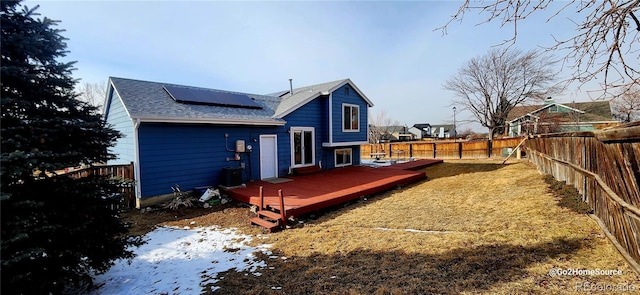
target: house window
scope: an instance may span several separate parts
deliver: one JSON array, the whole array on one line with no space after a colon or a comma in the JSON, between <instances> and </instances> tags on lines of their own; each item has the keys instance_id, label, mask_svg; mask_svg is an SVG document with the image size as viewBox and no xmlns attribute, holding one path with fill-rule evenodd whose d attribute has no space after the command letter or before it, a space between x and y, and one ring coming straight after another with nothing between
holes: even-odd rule
<instances>
[{"instance_id":1,"label":"house window","mask_svg":"<svg viewBox=\"0 0 640 295\"><path fill-rule=\"evenodd\" d=\"M335 167L340 167L352 165L352 149L348 148L344 149L336 149L335 152Z\"/></svg>"},{"instance_id":2,"label":"house window","mask_svg":"<svg viewBox=\"0 0 640 295\"><path fill-rule=\"evenodd\" d=\"M343 132L359 132L359 105L343 104Z\"/></svg>"},{"instance_id":3,"label":"house window","mask_svg":"<svg viewBox=\"0 0 640 295\"><path fill-rule=\"evenodd\" d=\"M313 127L291 127L291 135L292 163L292 167L302 167L314 165L315 161L315 148L314 131L315 131Z\"/></svg>"},{"instance_id":4,"label":"house window","mask_svg":"<svg viewBox=\"0 0 640 295\"><path fill-rule=\"evenodd\" d=\"M348 96L350 95L350 88L349 87L345 87L345 95Z\"/></svg>"}]
</instances>

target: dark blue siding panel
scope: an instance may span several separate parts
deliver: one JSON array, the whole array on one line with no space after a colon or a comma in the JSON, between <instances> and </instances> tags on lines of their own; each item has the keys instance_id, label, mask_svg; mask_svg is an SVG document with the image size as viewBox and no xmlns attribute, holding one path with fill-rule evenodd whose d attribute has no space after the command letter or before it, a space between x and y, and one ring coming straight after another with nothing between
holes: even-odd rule
<instances>
[{"instance_id":1,"label":"dark blue siding panel","mask_svg":"<svg viewBox=\"0 0 640 295\"><path fill-rule=\"evenodd\" d=\"M367 141L367 120L368 106L366 102L351 88L347 96L343 88L351 86L346 85L333 92L333 135L334 143L339 142ZM295 127L315 127L316 164L322 164L323 168L328 169L335 168L334 152L335 148L323 148L322 143L329 142L329 101L327 96L323 96L317 98L298 109L294 112L284 117L287 122L286 128ZM342 133L342 103L356 104L360 106L360 132L356 132ZM279 136L280 166L286 169L291 165L290 144L290 136L288 133L283 141ZM359 146L353 146L353 157L352 161L354 165L360 164ZM289 172L281 170L281 174Z\"/></svg>"},{"instance_id":2,"label":"dark blue siding panel","mask_svg":"<svg viewBox=\"0 0 640 295\"><path fill-rule=\"evenodd\" d=\"M235 150L235 140L244 140L246 144L250 144L254 147L252 153L241 153L241 161L246 165L242 175L244 181L259 179L259 134L277 134L279 142L285 138L286 130L282 127L264 127L234 126L144 123L139 127L140 171L141 177L140 181L142 198L171 193L171 186L178 184L186 191L198 186L219 185L221 181L222 167L240 167L240 161L229 161L225 159L234 157L235 153L226 149ZM229 135L225 144L225 132Z\"/></svg>"},{"instance_id":3,"label":"dark blue siding panel","mask_svg":"<svg viewBox=\"0 0 640 295\"><path fill-rule=\"evenodd\" d=\"M328 139L328 97L319 97L301 107L292 113L284 117L288 127L294 126L315 127L317 140L322 140L323 137Z\"/></svg>"},{"instance_id":4,"label":"dark blue siding panel","mask_svg":"<svg viewBox=\"0 0 640 295\"><path fill-rule=\"evenodd\" d=\"M360 165L361 163L361 153L360 146L354 146L353 149L352 157L352 161L353 165Z\"/></svg>"},{"instance_id":5,"label":"dark blue siding panel","mask_svg":"<svg viewBox=\"0 0 640 295\"><path fill-rule=\"evenodd\" d=\"M332 105L333 110L332 114L333 126L333 142L344 142L367 141L368 106L365 100L348 84L346 84L333 92L332 95L333 100ZM343 103L358 105L360 114L359 119L360 127L358 132L342 132L342 120L343 112L342 107ZM345 88L349 88L348 95Z\"/></svg>"},{"instance_id":6,"label":"dark blue siding panel","mask_svg":"<svg viewBox=\"0 0 640 295\"><path fill-rule=\"evenodd\" d=\"M296 127L314 127L315 131L315 153L316 164L322 164L324 168L328 160L327 155L322 147L322 142L328 142L329 135L328 128L328 97L322 96L315 99L283 118L287 123L285 128ZM282 163L286 158L286 165L279 165L282 167L286 167L287 171L291 163L291 143L290 134L286 133L285 140L279 140L279 158Z\"/></svg>"}]
</instances>

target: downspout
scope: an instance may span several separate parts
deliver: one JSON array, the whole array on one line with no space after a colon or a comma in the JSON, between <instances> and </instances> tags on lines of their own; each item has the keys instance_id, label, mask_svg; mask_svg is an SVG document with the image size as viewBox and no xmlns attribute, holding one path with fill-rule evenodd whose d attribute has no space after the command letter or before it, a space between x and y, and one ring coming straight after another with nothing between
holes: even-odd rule
<instances>
[{"instance_id":1,"label":"downspout","mask_svg":"<svg viewBox=\"0 0 640 295\"><path fill-rule=\"evenodd\" d=\"M333 112L333 107L332 96L333 92L329 94L329 103L328 101L329 109L329 145L332 146L333 140L333 120L332 116Z\"/></svg>"},{"instance_id":2,"label":"downspout","mask_svg":"<svg viewBox=\"0 0 640 295\"><path fill-rule=\"evenodd\" d=\"M139 140L138 142L139 135L138 130L141 122L140 118L136 118L134 122L134 136L133 141L134 139L134 168L135 186L136 204L136 208L140 210L141 190L141 181L140 164L139 157L140 159L139 148Z\"/></svg>"},{"instance_id":3,"label":"downspout","mask_svg":"<svg viewBox=\"0 0 640 295\"><path fill-rule=\"evenodd\" d=\"M366 123L367 128L366 132L367 136L367 143L370 144L371 144L370 138L371 134L371 131L369 127L369 109L368 111L369 106L367 104L367 125ZM422 137L422 133L423 133L422 129L420 129L421 139Z\"/></svg>"}]
</instances>

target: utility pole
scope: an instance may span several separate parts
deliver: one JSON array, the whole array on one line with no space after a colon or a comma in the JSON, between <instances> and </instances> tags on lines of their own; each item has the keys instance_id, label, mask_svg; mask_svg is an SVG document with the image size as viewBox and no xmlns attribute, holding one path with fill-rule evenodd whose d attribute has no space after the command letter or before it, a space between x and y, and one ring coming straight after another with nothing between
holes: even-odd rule
<instances>
[{"instance_id":1,"label":"utility pole","mask_svg":"<svg viewBox=\"0 0 640 295\"><path fill-rule=\"evenodd\" d=\"M456 130L456 108L454 105L453 110L453 132L452 132L454 136L454 143L456 140L457 133Z\"/></svg>"}]
</instances>

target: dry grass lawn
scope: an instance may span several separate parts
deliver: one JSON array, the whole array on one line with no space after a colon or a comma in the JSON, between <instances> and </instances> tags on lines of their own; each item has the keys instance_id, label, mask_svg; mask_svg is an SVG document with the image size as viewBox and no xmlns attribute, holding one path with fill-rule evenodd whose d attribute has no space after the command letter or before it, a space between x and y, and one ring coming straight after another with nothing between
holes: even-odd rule
<instances>
[{"instance_id":1,"label":"dry grass lawn","mask_svg":"<svg viewBox=\"0 0 640 295\"><path fill-rule=\"evenodd\" d=\"M619 288L621 293L634 294L640 293L640 277L630 269L593 220L588 217L560 207L535 167L531 163L512 160L511 164L501 165L501 161L481 160L454 160L425 169L429 180L366 198L359 202L325 214L314 220L306 220L303 227L271 234L265 242L274 244L272 250L279 256L287 259L264 257L268 265L258 276L235 272L226 273L217 284L220 294L462 294L488 293L495 294L574 294L606 288ZM622 276L549 276L549 270L556 269L607 269L622 270Z\"/></svg>"}]
</instances>

